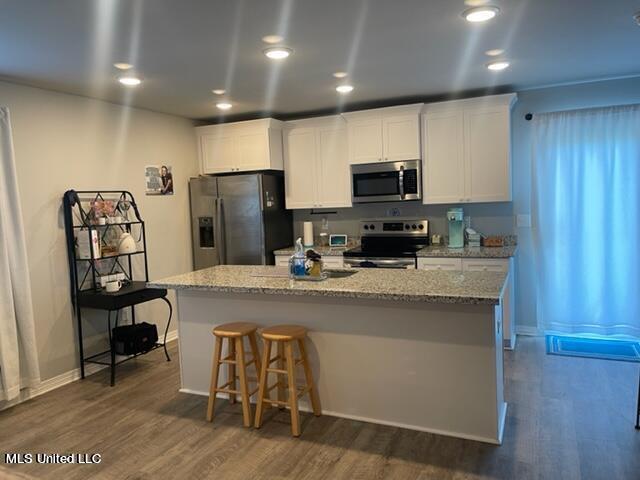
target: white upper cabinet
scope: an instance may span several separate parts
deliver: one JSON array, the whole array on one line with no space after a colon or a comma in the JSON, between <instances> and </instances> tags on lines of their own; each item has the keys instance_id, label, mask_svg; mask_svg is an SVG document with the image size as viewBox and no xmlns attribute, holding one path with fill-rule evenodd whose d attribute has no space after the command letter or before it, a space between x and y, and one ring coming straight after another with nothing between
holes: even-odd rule
<instances>
[{"instance_id":1,"label":"white upper cabinet","mask_svg":"<svg viewBox=\"0 0 640 480\"><path fill-rule=\"evenodd\" d=\"M510 116L510 110L516 99L516 94L494 96L426 105L423 117L423 164L423 203L428 204L488 202L511 201Z\"/></svg>"},{"instance_id":2,"label":"white upper cabinet","mask_svg":"<svg viewBox=\"0 0 640 480\"><path fill-rule=\"evenodd\" d=\"M510 111L508 107L500 106L492 108L482 108L466 110L464 115L465 149L465 170L468 201L483 202L509 201L512 199L511 190L510 133Z\"/></svg>"},{"instance_id":3,"label":"white upper cabinet","mask_svg":"<svg viewBox=\"0 0 640 480\"><path fill-rule=\"evenodd\" d=\"M356 120L348 123L349 149L349 162L353 164L370 163L382 161L383 157L383 139L382 120L379 118L368 118L370 119Z\"/></svg>"},{"instance_id":4,"label":"white upper cabinet","mask_svg":"<svg viewBox=\"0 0 640 480\"><path fill-rule=\"evenodd\" d=\"M284 135L286 207L290 209L313 208L317 203L317 162L316 153L317 149L316 140L316 132L314 128L296 128L289 130L285 128Z\"/></svg>"},{"instance_id":5,"label":"white upper cabinet","mask_svg":"<svg viewBox=\"0 0 640 480\"><path fill-rule=\"evenodd\" d=\"M382 125L383 137L383 161L394 161L413 160L421 158L420 153L420 137L419 114L411 114L409 115L396 115L387 117L383 117Z\"/></svg>"},{"instance_id":6,"label":"white upper cabinet","mask_svg":"<svg viewBox=\"0 0 640 480\"><path fill-rule=\"evenodd\" d=\"M347 156L348 152L347 133L343 119L336 120L336 124L316 128L318 157L317 168L319 168L318 187L318 197L317 202L320 207L351 207L351 192L350 171Z\"/></svg>"},{"instance_id":7,"label":"white upper cabinet","mask_svg":"<svg viewBox=\"0 0 640 480\"><path fill-rule=\"evenodd\" d=\"M333 116L297 121L287 122L284 133L285 186L286 196L286 207L290 209L351 207L351 195L350 174L348 161L347 134L344 120L339 116Z\"/></svg>"},{"instance_id":8,"label":"white upper cabinet","mask_svg":"<svg viewBox=\"0 0 640 480\"><path fill-rule=\"evenodd\" d=\"M235 172L272 169L277 170L283 170L282 143L282 122L272 119L261 119L249 121L199 127L196 128L199 147L201 173L205 174Z\"/></svg>"},{"instance_id":9,"label":"white upper cabinet","mask_svg":"<svg viewBox=\"0 0 640 480\"><path fill-rule=\"evenodd\" d=\"M349 164L371 163L385 161L413 160L421 158L420 143L420 114L423 104L409 105L346 113L342 115L347 121L348 128Z\"/></svg>"},{"instance_id":10,"label":"white upper cabinet","mask_svg":"<svg viewBox=\"0 0 640 480\"><path fill-rule=\"evenodd\" d=\"M424 203L456 203L462 201L465 195L464 154L463 141L463 116L456 111L429 114L424 116L423 120L424 128L424 158L423 181L423 195Z\"/></svg>"},{"instance_id":11,"label":"white upper cabinet","mask_svg":"<svg viewBox=\"0 0 640 480\"><path fill-rule=\"evenodd\" d=\"M199 135L199 147L201 159L201 169L203 173L218 173L230 171L235 167L234 143L235 145L234 137L224 129L220 129L212 134Z\"/></svg>"}]
</instances>

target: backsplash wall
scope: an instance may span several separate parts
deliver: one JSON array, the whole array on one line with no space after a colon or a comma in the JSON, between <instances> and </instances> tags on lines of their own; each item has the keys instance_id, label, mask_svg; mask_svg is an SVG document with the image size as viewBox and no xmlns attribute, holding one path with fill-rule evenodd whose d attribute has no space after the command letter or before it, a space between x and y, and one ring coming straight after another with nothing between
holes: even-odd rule
<instances>
[{"instance_id":1,"label":"backsplash wall","mask_svg":"<svg viewBox=\"0 0 640 480\"><path fill-rule=\"evenodd\" d=\"M465 217L470 217L472 227L484 235L491 234L511 235L515 233L515 222L512 202L453 205L424 205L419 202L392 202L388 203L377 203L357 205L351 208L329 209L316 209L312 215L312 209L294 210L294 234L296 238L302 236L303 228L303 222L311 220L314 224L314 234L317 238L320 231L322 218L326 217L329 221L330 234L347 234L350 238L359 236L359 224L360 220L380 218L394 218L394 213L399 213L398 218L425 218L429 220L429 234L447 234L446 210L454 206L462 206Z\"/></svg>"}]
</instances>

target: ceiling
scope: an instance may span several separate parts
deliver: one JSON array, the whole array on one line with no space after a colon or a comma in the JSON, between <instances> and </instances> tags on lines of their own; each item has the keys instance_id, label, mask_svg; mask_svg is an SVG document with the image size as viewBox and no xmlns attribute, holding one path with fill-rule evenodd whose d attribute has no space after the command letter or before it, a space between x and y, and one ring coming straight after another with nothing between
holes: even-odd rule
<instances>
[{"instance_id":1,"label":"ceiling","mask_svg":"<svg viewBox=\"0 0 640 480\"><path fill-rule=\"evenodd\" d=\"M211 89L224 87L234 105L226 117L271 112L277 116L308 111L334 110L374 101L427 97L499 86L513 90L562 83L640 74L640 27L633 22L633 14L640 9L640 0L497 0L489 2L502 10L496 18L483 24L469 24L460 15L466 7L464 0L56 0L0 0L0 77L12 81L198 119L213 119L220 116ZM263 35L280 34L295 53L286 61L274 62L263 55ZM120 86L113 62L132 62L145 81L137 88ZM485 50L502 48L512 67L499 73L487 71ZM355 90L344 97L336 93L333 71L346 70Z\"/></svg>"}]
</instances>

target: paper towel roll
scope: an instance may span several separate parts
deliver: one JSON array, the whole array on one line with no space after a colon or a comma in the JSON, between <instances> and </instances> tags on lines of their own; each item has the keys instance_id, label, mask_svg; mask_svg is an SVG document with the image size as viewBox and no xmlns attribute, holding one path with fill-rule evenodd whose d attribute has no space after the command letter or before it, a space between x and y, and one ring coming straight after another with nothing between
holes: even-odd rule
<instances>
[{"instance_id":1,"label":"paper towel roll","mask_svg":"<svg viewBox=\"0 0 640 480\"><path fill-rule=\"evenodd\" d=\"M313 227L313 223L309 221L305 222L304 223L304 228L303 243L305 247L312 247L314 244Z\"/></svg>"}]
</instances>

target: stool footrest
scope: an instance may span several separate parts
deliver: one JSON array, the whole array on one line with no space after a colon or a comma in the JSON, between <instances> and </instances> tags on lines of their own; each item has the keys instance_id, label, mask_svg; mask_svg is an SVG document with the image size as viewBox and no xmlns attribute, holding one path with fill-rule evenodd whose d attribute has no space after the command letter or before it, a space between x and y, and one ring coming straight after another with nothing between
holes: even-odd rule
<instances>
[{"instance_id":1,"label":"stool footrest","mask_svg":"<svg viewBox=\"0 0 640 480\"><path fill-rule=\"evenodd\" d=\"M282 360L284 363L286 360L286 358L282 356L278 355L274 356L276 357L270 358L268 363L269 365L274 362L278 360Z\"/></svg>"},{"instance_id":2,"label":"stool footrest","mask_svg":"<svg viewBox=\"0 0 640 480\"><path fill-rule=\"evenodd\" d=\"M279 386L281 384L278 382L275 383L270 386L267 386L266 390L265 388L265 393L267 393L271 391L275 388Z\"/></svg>"},{"instance_id":3,"label":"stool footrest","mask_svg":"<svg viewBox=\"0 0 640 480\"><path fill-rule=\"evenodd\" d=\"M215 391L216 393L220 392L223 393L239 395L241 394L241 392L237 390L233 390L225 388L216 388Z\"/></svg>"},{"instance_id":4,"label":"stool footrest","mask_svg":"<svg viewBox=\"0 0 640 480\"><path fill-rule=\"evenodd\" d=\"M233 356L229 355L230 356L225 357L220 360L220 363L231 364L235 364L237 363Z\"/></svg>"},{"instance_id":5,"label":"stool footrest","mask_svg":"<svg viewBox=\"0 0 640 480\"><path fill-rule=\"evenodd\" d=\"M220 392L224 393L240 395L242 394L242 392L238 390L233 390L225 388L218 388L214 390L216 391L216 393ZM253 390L248 392L249 396L253 395L257 393L259 389L259 387Z\"/></svg>"},{"instance_id":6,"label":"stool footrest","mask_svg":"<svg viewBox=\"0 0 640 480\"><path fill-rule=\"evenodd\" d=\"M273 405L276 405L289 406L289 402L285 401L275 400L267 398L265 398L264 397L263 402Z\"/></svg>"},{"instance_id":7,"label":"stool footrest","mask_svg":"<svg viewBox=\"0 0 640 480\"><path fill-rule=\"evenodd\" d=\"M233 364L237 364L237 362L232 355L228 355L230 356L225 357L220 360L220 363ZM255 363L256 359L252 358L253 359L248 361L244 364L248 365L254 363ZM245 354L245 358L246 358L252 355L252 352L244 352Z\"/></svg>"},{"instance_id":8,"label":"stool footrest","mask_svg":"<svg viewBox=\"0 0 640 480\"><path fill-rule=\"evenodd\" d=\"M233 380L230 380L224 384L217 387L215 388L225 388L229 386L233 383ZM250 382L254 382L259 383L259 379L257 378L251 377L247 377L247 381ZM239 376L237 374L234 378L239 380Z\"/></svg>"},{"instance_id":9,"label":"stool footrest","mask_svg":"<svg viewBox=\"0 0 640 480\"><path fill-rule=\"evenodd\" d=\"M225 388L229 386L233 383L233 380L230 380L224 384L220 386L214 387L217 389L221 388Z\"/></svg>"},{"instance_id":10,"label":"stool footrest","mask_svg":"<svg viewBox=\"0 0 640 480\"><path fill-rule=\"evenodd\" d=\"M288 373L287 370L274 368L267 368L267 371L270 372L275 373L286 374Z\"/></svg>"}]
</instances>

